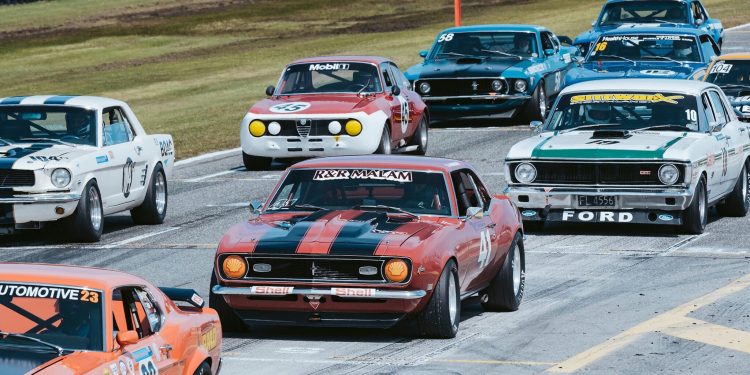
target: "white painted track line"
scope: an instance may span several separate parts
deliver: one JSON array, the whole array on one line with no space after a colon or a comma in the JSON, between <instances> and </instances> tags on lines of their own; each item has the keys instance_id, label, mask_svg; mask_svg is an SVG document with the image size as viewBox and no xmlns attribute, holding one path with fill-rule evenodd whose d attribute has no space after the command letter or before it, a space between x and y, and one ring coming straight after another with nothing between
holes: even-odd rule
<instances>
[{"instance_id":1,"label":"white painted track line","mask_svg":"<svg viewBox=\"0 0 750 375\"><path fill-rule=\"evenodd\" d=\"M124 240L101 246L100 248L104 249L108 249L120 247L124 245L139 241L148 238L160 235L166 233L174 231L180 229L179 227L170 227L159 231L148 233L138 236L134 237Z\"/></svg>"}]
</instances>

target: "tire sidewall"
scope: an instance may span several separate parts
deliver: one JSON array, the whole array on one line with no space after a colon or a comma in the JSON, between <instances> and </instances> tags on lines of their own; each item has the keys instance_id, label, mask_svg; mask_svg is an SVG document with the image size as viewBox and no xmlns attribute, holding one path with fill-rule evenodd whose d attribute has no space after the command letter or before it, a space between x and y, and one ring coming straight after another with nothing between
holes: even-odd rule
<instances>
[{"instance_id":1,"label":"tire sidewall","mask_svg":"<svg viewBox=\"0 0 750 375\"><path fill-rule=\"evenodd\" d=\"M380 143L375 153L378 154L388 155L392 153L392 149L390 133L389 128L388 130L389 124L385 122L383 129L381 137Z\"/></svg>"},{"instance_id":2,"label":"tire sidewall","mask_svg":"<svg viewBox=\"0 0 750 375\"><path fill-rule=\"evenodd\" d=\"M448 281L450 277L454 278L456 291L455 293L456 299L456 309L455 318L451 328L455 336L458 331L460 323L461 311L460 285L458 275L458 270L455 262L451 261L446 265L444 272L446 276L445 279L440 281L445 283L445 301L447 302L447 306L450 306L449 282ZM446 318L450 323L450 311L449 307L446 307Z\"/></svg>"},{"instance_id":3,"label":"tire sidewall","mask_svg":"<svg viewBox=\"0 0 750 375\"><path fill-rule=\"evenodd\" d=\"M104 224L103 215L103 207L101 201L101 194L95 181L91 179L85 186L79 202L77 216L76 224L79 228L70 228L77 231L79 231L84 228L87 233L81 233L81 239L92 241L97 240L102 236ZM98 196L100 210L100 214L102 217L98 230L93 225L91 217L91 208L89 202L90 189L95 189Z\"/></svg>"},{"instance_id":4,"label":"tire sidewall","mask_svg":"<svg viewBox=\"0 0 750 375\"><path fill-rule=\"evenodd\" d=\"M417 144L419 147L419 151L424 154L426 152L429 141L429 135L427 123L427 119L425 115L423 115L418 128L417 135ZM422 142L422 134L424 134L424 142Z\"/></svg>"},{"instance_id":5,"label":"tire sidewall","mask_svg":"<svg viewBox=\"0 0 750 375\"><path fill-rule=\"evenodd\" d=\"M508 255L513 257L510 262L511 268L511 276L513 273L515 266L520 266L520 284L518 290L518 292L514 292L516 302L516 306L519 306L523 298L525 289L525 253L523 244L522 239L514 240L513 253ZM519 252L520 265L513 264L515 257L515 252ZM513 280L511 283L511 288L513 288Z\"/></svg>"},{"instance_id":6,"label":"tire sidewall","mask_svg":"<svg viewBox=\"0 0 750 375\"><path fill-rule=\"evenodd\" d=\"M169 203L168 182L162 166L158 164L154 171L149 188L150 192L149 193L150 197L147 197L152 201L150 202L153 206L154 213L159 217L159 221L161 222L165 219L168 209ZM163 177L164 182L165 196L165 200L164 209L161 213L158 211L156 199L157 199L156 188L156 181L159 174Z\"/></svg>"}]
</instances>

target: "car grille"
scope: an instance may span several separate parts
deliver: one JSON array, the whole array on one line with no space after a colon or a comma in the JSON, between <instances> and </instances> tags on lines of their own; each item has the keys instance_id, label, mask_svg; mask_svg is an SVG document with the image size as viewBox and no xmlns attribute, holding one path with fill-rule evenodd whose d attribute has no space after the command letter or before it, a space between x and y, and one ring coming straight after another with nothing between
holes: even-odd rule
<instances>
[{"instance_id":1,"label":"car grille","mask_svg":"<svg viewBox=\"0 0 750 375\"><path fill-rule=\"evenodd\" d=\"M16 187L33 186L35 183L35 178L34 171L28 170L0 170L0 187Z\"/></svg>"},{"instance_id":2,"label":"car grille","mask_svg":"<svg viewBox=\"0 0 750 375\"><path fill-rule=\"evenodd\" d=\"M417 80L414 85L417 91L421 82L428 82L431 87L430 91L427 95L420 92L420 96L427 97L464 96L480 95L503 94L508 94L508 84L504 79L500 79L502 86L498 92L491 89L491 82L499 78L480 78L474 79L468 78L466 79L439 79Z\"/></svg>"},{"instance_id":3,"label":"car grille","mask_svg":"<svg viewBox=\"0 0 750 375\"><path fill-rule=\"evenodd\" d=\"M658 169L666 163L590 163L560 162L532 162L537 171L537 177L532 184L565 185L634 185L638 186L663 185L658 176ZM518 183L514 171L520 162L513 162L508 165L513 183ZM684 182L685 169L684 165L674 164L681 173L677 183Z\"/></svg>"},{"instance_id":4,"label":"car grille","mask_svg":"<svg viewBox=\"0 0 750 375\"><path fill-rule=\"evenodd\" d=\"M348 119L298 119L296 120L272 120L266 123L267 124L274 121L280 123L281 131L277 136L305 137L312 136L329 136L333 135L328 130L329 123L333 121L337 121L341 124L342 132Z\"/></svg>"}]
</instances>

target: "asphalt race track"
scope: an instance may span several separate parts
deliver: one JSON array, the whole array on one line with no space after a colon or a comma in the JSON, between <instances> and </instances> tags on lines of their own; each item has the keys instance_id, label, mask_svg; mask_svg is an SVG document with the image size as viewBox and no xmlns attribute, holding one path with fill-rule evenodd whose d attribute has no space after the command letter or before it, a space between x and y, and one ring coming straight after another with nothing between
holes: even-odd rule
<instances>
[{"instance_id":1,"label":"asphalt race track","mask_svg":"<svg viewBox=\"0 0 750 375\"><path fill-rule=\"evenodd\" d=\"M551 225L542 233L529 233L526 240L527 256L526 295L519 311L511 313L484 313L477 300L464 301L459 335L453 340L430 340L417 338L407 323L391 330L270 328L223 340L224 374L265 373L285 374L392 373L460 373L464 374L565 372L618 373L747 373L750 366L750 218L719 218L713 210L706 233L696 236L681 235L668 228L630 225ZM105 218L105 233L100 244L83 246L63 243L50 231L0 238L0 261L61 263L112 268L127 271L151 280L155 285L194 288L207 298L214 249L225 230L248 217L248 202L266 197L285 165L278 165L270 172L245 172L238 152L179 164L169 187L169 213L162 226L133 226L128 214ZM431 130L429 155L467 160L477 167L495 194L504 189L501 160L511 145L530 134L526 126L467 129L445 128ZM729 31L724 53L750 49L750 26Z\"/></svg>"}]
</instances>

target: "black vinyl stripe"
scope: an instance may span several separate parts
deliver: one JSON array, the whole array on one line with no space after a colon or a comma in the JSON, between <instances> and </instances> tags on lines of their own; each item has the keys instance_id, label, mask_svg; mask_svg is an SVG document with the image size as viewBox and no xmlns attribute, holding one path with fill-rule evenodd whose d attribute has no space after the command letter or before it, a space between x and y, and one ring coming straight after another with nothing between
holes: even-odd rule
<instances>
[{"instance_id":1,"label":"black vinyl stripe","mask_svg":"<svg viewBox=\"0 0 750 375\"><path fill-rule=\"evenodd\" d=\"M315 222L331 212L327 210L319 210L300 220L288 229L278 226L266 231L255 246L254 253L275 254L294 254L299 245L309 229Z\"/></svg>"},{"instance_id":2,"label":"black vinyl stripe","mask_svg":"<svg viewBox=\"0 0 750 375\"><path fill-rule=\"evenodd\" d=\"M394 231L406 223L395 223L386 221L378 222L376 227L377 231L373 231L371 226L364 224L386 214L381 212L373 212L367 211L354 218L344 226L332 244L329 253L333 255L349 255L368 256L373 255L382 241L388 234L388 232ZM363 229L367 232L362 233Z\"/></svg>"}]
</instances>

